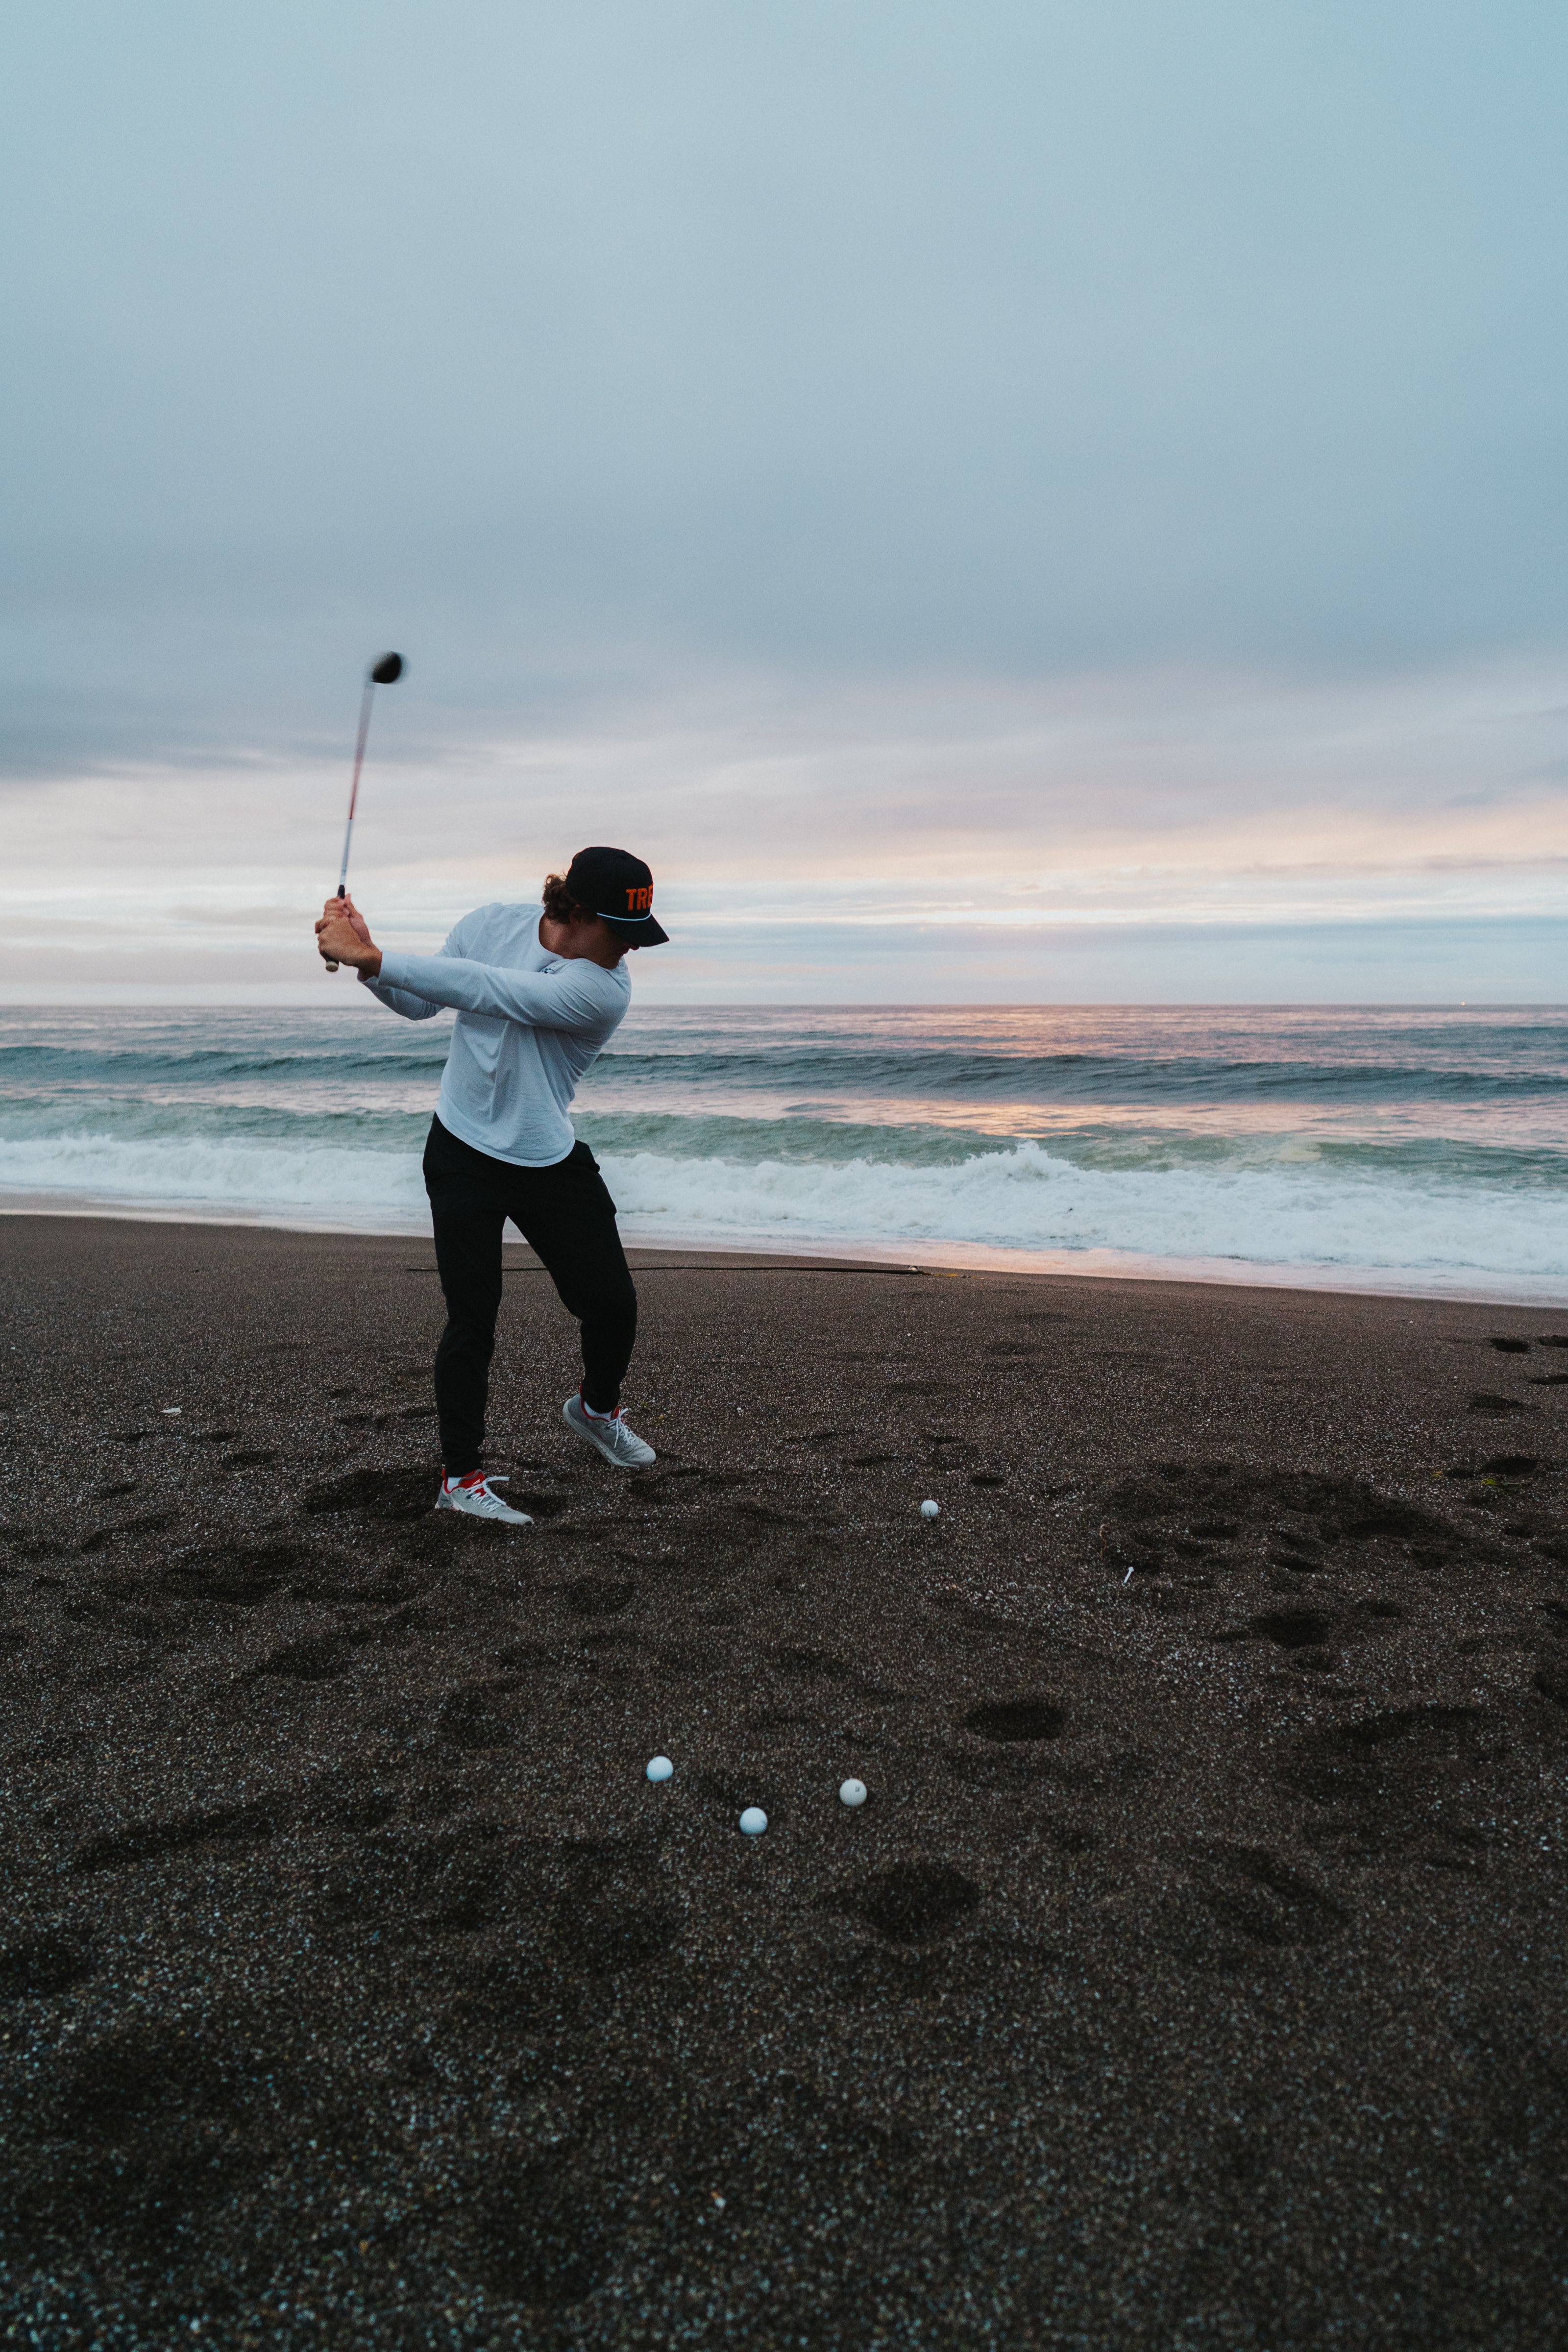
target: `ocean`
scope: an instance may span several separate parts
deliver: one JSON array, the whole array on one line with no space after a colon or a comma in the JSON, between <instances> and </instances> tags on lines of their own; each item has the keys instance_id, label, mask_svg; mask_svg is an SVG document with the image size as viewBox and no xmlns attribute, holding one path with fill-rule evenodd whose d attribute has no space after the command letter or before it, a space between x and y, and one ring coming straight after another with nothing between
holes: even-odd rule
<instances>
[{"instance_id":1,"label":"ocean","mask_svg":"<svg viewBox=\"0 0 1568 2352\"><path fill-rule=\"evenodd\" d=\"M1536 1301L1568 1300L1568 1008L765 1007L634 1010L579 1095L576 1127L603 1163L628 1242L715 1246L767 1245L929 1264L1287 1282ZM414 1026L387 1014L356 989L320 1010L0 1009L0 1205L398 1232L424 1225L419 1156L441 1076L449 1016Z\"/></svg>"}]
</instances>

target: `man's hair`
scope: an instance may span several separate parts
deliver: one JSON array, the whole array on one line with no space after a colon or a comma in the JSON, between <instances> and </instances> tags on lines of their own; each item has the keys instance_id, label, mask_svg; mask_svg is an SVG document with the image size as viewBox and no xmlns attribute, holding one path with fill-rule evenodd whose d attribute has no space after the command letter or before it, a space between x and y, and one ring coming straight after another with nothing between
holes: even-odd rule
<instances>
[{"instance_id":1,"label":"man's hair","mask_svg":"<svg viewBox=\"0 0 1568 2352\"><path fill-rule=\"evenodd\" d=\"M565 877L555 873L546 877L543 886L543 911L546 918L552 922L570 925L574 920L586 918L591 919L592 910L582 907L568 892Z\"/></svg>"}]
</instances>

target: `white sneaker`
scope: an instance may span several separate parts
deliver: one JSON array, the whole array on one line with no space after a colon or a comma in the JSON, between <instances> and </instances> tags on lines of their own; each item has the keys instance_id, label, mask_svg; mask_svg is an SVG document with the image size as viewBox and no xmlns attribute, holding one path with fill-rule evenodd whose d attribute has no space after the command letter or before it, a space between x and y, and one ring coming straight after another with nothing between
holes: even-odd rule
<instances>
[{"instance_id":1,"label":"white sneaker","mask_svg":"<svg viewBox=\"0 0 1568 2352\"><path fill-rule=\"evenodd\" d=\"M573 1430L586 1440L614 1466L628 1468L650 1465L657 1460L655 1450L635 1433L626 1423L622 1412L611 1416L598 1416L586 1412L579 1393L571 1396L563 1402L563 1417Z\"/></svg>"},{"instance_id":2,"label":"white sneaker","mask_svg":"<svg viewBox=\"0 0 1568 2352\"><path fill-rule=\"evenodd\" d=\"M495 1486L510 1482L506 1476L487 1476L471 1485L459 1484L449 1486L444 1478L437 1499L436 1509L447 1509L508 1525L529 1526L534 1524L530 1517L513 1508L490 1489Z\"/></svg>"}]
</instances>

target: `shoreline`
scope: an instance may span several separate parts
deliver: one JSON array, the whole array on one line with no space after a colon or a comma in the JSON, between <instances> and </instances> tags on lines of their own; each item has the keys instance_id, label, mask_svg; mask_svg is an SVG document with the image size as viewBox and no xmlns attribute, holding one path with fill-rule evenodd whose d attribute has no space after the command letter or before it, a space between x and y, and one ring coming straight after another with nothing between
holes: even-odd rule
<instances>
[{"instance_id":1,"label":"shoreline","mask_svg":"<svg viewBox=\"0 0 1568 2352\"><path fill-rule=\"evenodd\" d=\"M669 1250L721 1263L737 1255L769 1262L790 1262L804 1255L870 1269L917 1266L934 1273L968 1273L1268 1290L1327 1296L1384 1297L1547 1309L1568 1307L1568 1276L1521 1281L1481 1274L1431 1276L1417 1269L1153 1256L1099 1248L1079 1252L1016 1249L937 1239L883 1242L871 1237L810 1239L793 1244L770 1234L723 1237L698 1229L657 1239L629 1218L621 1223L627 1255ZM395 1222L382 1212L374 1222L178 1202L130 1202L108 1197L0 1191L0 1219L37 1218L412 1240L428 1235L428 1218L421 1213ZM527 1248L509 1234L506 1247Z\"/></svg>"}]
</instances>

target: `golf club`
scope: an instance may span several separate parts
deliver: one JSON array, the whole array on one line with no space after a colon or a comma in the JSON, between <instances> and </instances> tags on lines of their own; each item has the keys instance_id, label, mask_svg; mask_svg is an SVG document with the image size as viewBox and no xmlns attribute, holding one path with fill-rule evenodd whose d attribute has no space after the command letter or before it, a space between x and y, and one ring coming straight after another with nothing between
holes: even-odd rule
<instances>
[{"instance_id":1,"label":"golf club","mask_svg":"<svg viewBox=\"0 0 1568 2352\"><path fill-rule=\"evenodd\" d=\"M367 671L363 685L340 880L336 896L342 900L346 895L346 881L358 793L375 687L395 683L404 672L404 658L396 652L389 652L377 658ZM336 972L340 968L337 962L329 961L325 965L328 972Z\"/></svg>"}]
</instances>

